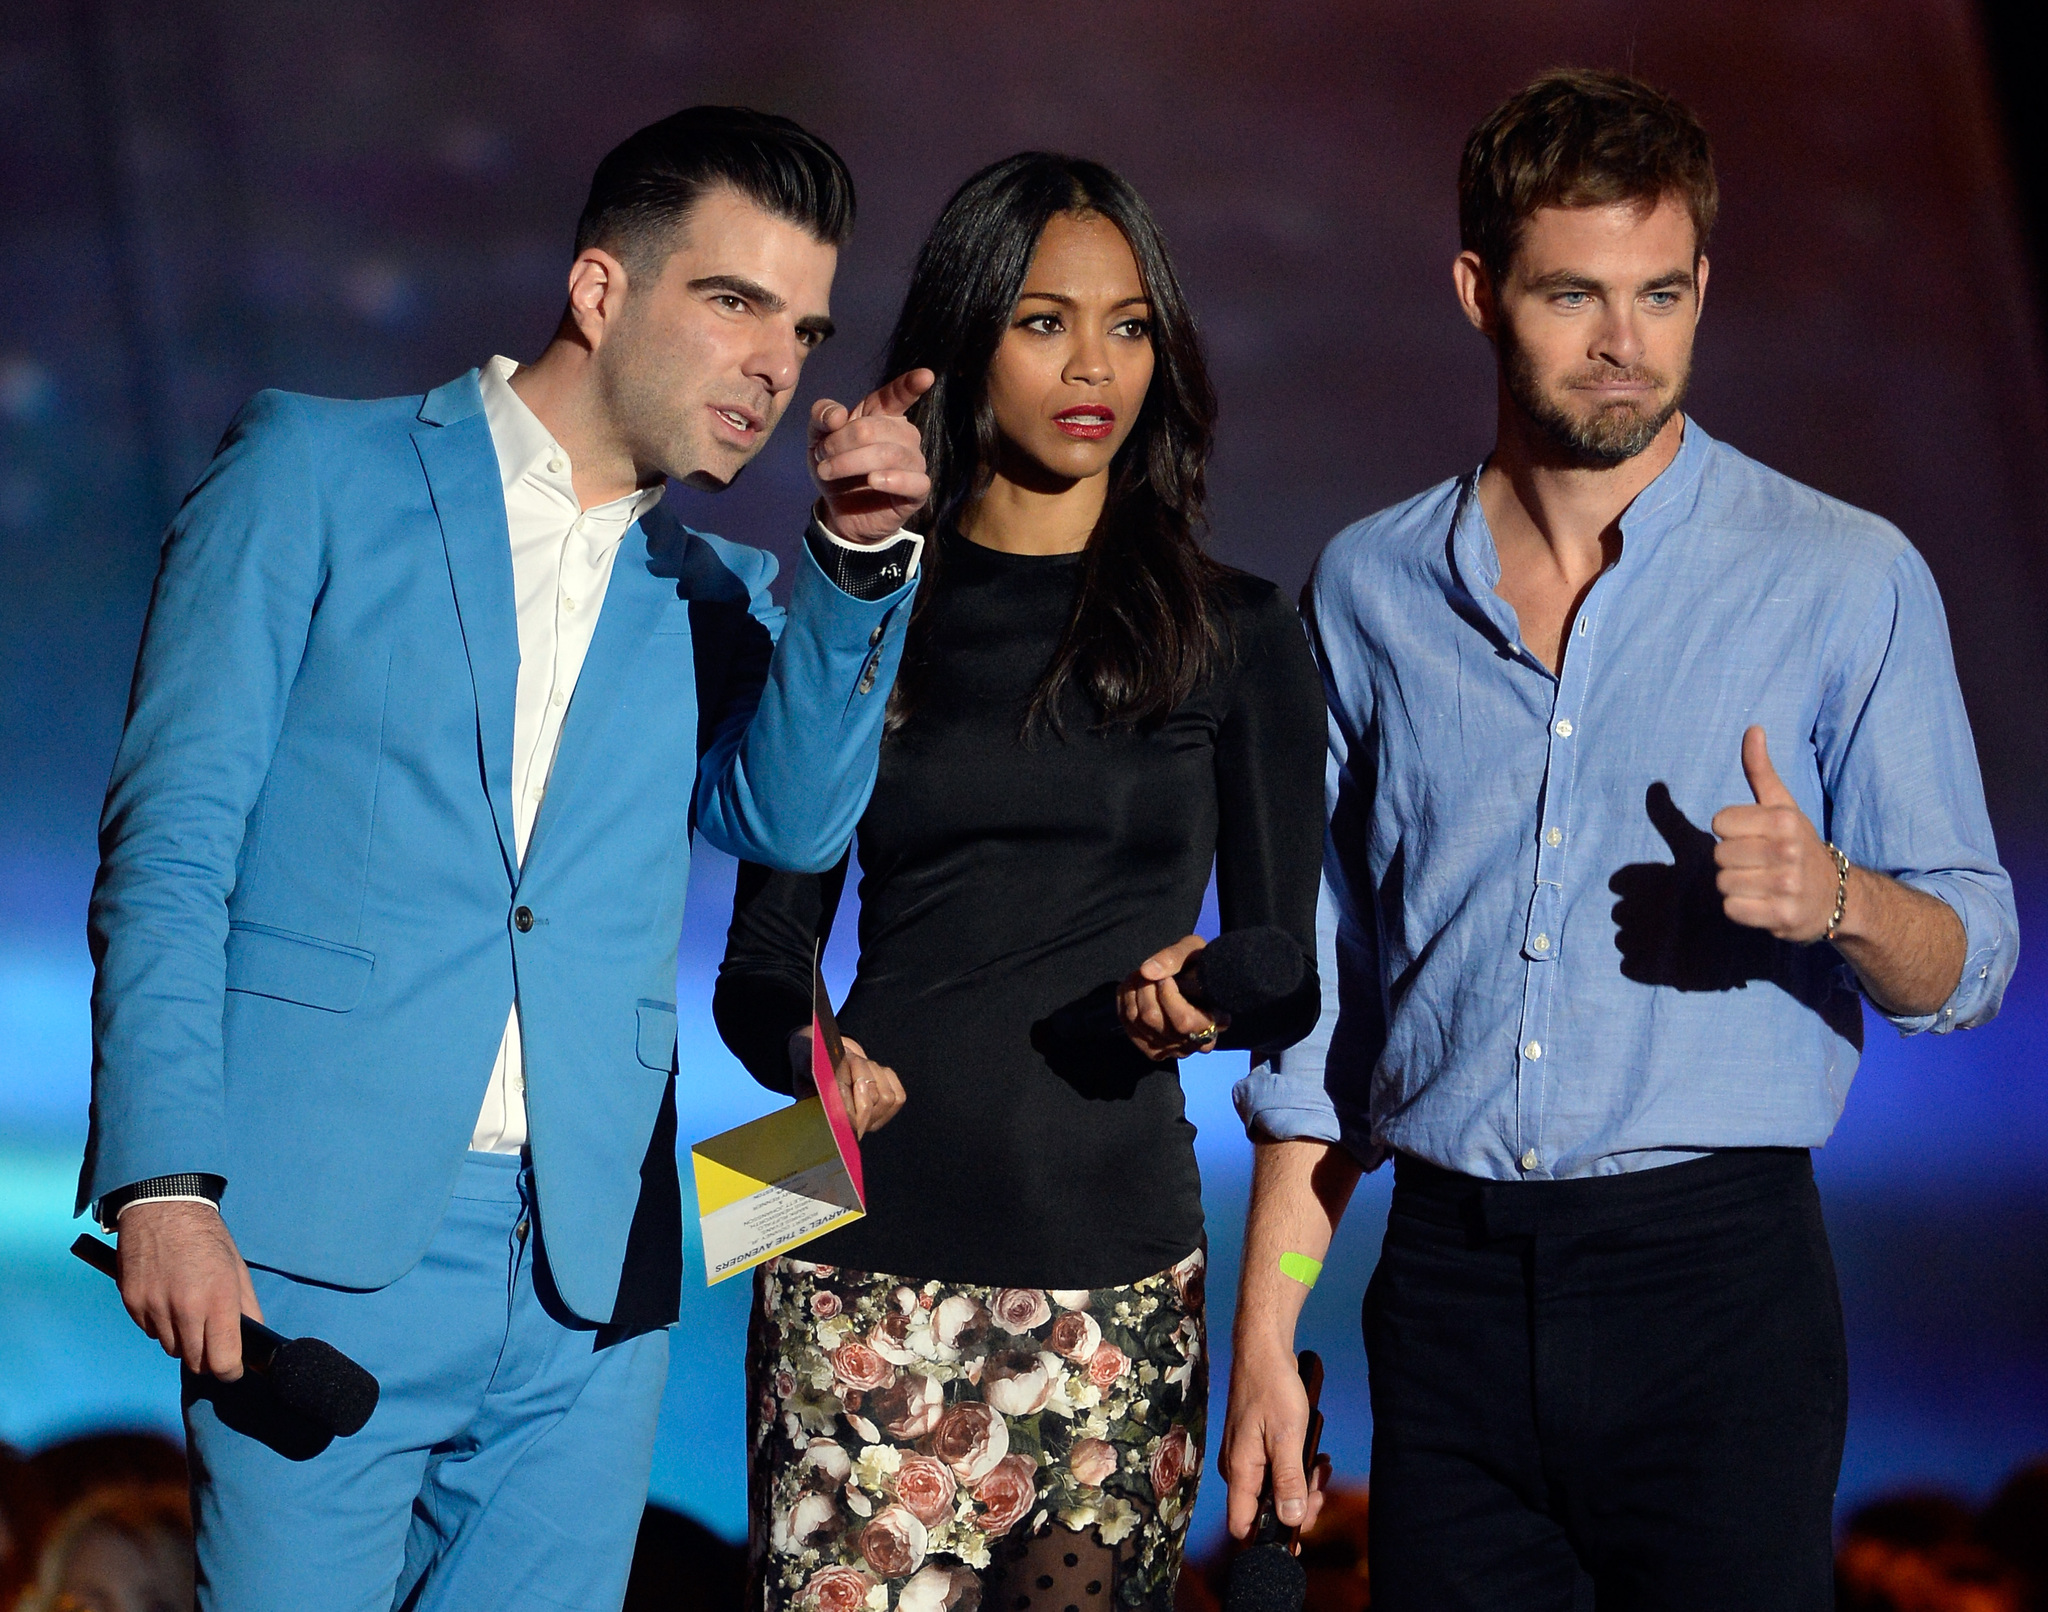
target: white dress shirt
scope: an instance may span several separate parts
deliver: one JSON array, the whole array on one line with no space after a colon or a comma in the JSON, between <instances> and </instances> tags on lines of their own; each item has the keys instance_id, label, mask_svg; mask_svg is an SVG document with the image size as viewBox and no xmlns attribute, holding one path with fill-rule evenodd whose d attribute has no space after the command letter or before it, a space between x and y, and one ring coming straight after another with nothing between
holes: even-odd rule
<instances>
[{"instance_id":1,"label":"white dress shirt","mask_svg":"<svg viewBox=\"0 0 2048 1612\"><path fill-rule=\"evenodd\" d=\"M575 685L594 635L618 549L627 530L662 498L663 486L645 488L589 510L581 509L573 488L571 459L508 383L519 365L499 355L479 372L483 406L501 472L509 531L520 656L515 700L511 782L516 854L522 863L543 800ZM527 1140L524 1069L518 1007L514 1000L470 1146L477 1151L518 1154Z\"/></svg>"}]
</instances>

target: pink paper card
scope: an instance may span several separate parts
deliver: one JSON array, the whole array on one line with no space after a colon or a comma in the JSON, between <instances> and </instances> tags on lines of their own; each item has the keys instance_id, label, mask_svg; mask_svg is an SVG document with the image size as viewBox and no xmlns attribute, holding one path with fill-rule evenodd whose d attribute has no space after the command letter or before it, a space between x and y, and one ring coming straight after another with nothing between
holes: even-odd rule
<instances>
[{"instance_id":1,"label":"pink paper card","mask_svg":"<svg viewBox=\"0 0 2048 1612\"><path fill-rule=\"evenodd\" d=\"M866 1204L858 1139L839 1086L837 1072L846 1056L820 966L814 958L812 1073L835 1145L863 1210Z\"/></svg>"}]
</instances>

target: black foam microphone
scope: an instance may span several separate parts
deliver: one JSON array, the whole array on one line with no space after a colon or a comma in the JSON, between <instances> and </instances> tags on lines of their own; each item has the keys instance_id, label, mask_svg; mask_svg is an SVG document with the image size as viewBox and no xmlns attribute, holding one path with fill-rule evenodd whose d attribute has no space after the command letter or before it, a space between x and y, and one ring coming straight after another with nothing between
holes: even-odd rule
<instances>
[{"instance_id":1,"label":"black foam microphone","mask_svg":"<svg viewBox=\"0 0 2048 1612\"><path fill-rule=\"evenodd\" d=\"M378 1403L380 1388L376 1377L332 1345L315 1337L288 1339L246 1315L240 1318L244 1366L265 1378L279 1403L337 1436L352 1436L366 1424ZM80 1235L70 1248L74 1255L118 1282L116 1249L88 1235Z\"/></svg>"},{"instance_id":2,"label":"black foam microphone","mask_svg":"<svg viewBox=\"0 0 2048 1612\"><path fill-rule=\"evenodd\" d=\"M1224 1612L1302 1612L1307 1592L1307 1576L1296 1555L1299 1530L1282 1526L1273 1510L1270 1466L1259 1504L1252 1544L1232 1561L1224 1598ZM1309 1400L1309 1421L1303 1449L1303 1472L1312 1483L1323 1421L1319 1405L1324 1373L1320 1358L1312 1351L1302 1351L1297 1363Z\"/></svg>"},{"instance_id":3,"label":"black foam microphone","mask_svg":"<svg viewBox=\"0 0 2048 1612\"><path fill-rule=\"evenodd\" d=\"M1179 991L1194 1005L1212 1013L1237 1016L1263 1009L1292 995L1301 985L1308 967L1301 944L1284 929L1269 925L1227 931L1188 958L1175 978Z\"/></svg>"}]
</instances>

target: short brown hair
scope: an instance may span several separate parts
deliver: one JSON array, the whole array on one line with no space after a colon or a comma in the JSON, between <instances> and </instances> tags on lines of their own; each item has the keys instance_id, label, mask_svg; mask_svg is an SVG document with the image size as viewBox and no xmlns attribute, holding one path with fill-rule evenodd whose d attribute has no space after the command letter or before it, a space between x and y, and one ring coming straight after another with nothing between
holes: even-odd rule
<instances>
[{"instance_id":1,"label":"short brown hair","mask_svg":"<svg viewBox=\"0 0 2048 1612\"><path fill-rule=\"evenodd\" d=\"M1703 252L1717 212L1718 194L1708 136L1693 114L1673 97L1628 75L1562 68L1545 74L1504 102L1471 133L1464 148L1458 181L1461 247L1477 254L1492 276L1505 274L1527 220L1542 207L1600 206L1633 201L1650 208L1668 194L1685 203L1695 228L1695 256Z\"/></svg>"}]
</instances>

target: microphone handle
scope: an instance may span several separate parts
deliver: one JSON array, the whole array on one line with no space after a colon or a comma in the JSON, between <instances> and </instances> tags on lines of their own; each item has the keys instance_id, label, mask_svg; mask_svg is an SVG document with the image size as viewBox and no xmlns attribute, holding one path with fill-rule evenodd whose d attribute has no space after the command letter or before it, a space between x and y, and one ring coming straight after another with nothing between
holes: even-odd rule
<instances>
[{"instance_id":1,"label":"microphone handle","mask_svg":"<svg viewBox=\"0 0 2048 1612\"><path fill-rule=\"evenodd\" d=\"M1298 1367L1309 1402L1309 1420L1304 1442L1303 1471L1305 1480L1312 1484L1325 1420L1319 1404L1324 1382L1324 1367L1319 1355L1314 1350L1304 1350L1298 1357ZM1300 1528L1288 1529L1287 1545L1291 1552L1298 1552Z\"/></svg>"},{"instance_id":2,"label":"microphone handle","mask_svg":"<svg viewBox=\"0 0 2048 1612\"><path fill-rule=\"evenodd\" d=\"M288 1340L262 1323L244 1315L240 1317L243 1356L246 1367L259 1372L268 1372L280 1347ZM117 1283L119 1278L118 1257L115 1248L87 1234L80 1234L71 1246L71 1253Z\"/></svg>"},{"instance_id":3,"label":"microphone handle","mask_svg":"<svg viewBox=\"0 0 2048 1612\"><path fill-rule=\"evenodd\" d=\"M1297 1366L1309 1402L1309 1416L1304 1441L1302 1464L1305 1479L1312 1483L1324 1421L1319 1402L1324 1382L1324 1366L1316 1351L1306 1350L1298 1355ZM1257 1544L1277 1544L1291 1555L1298 1552L1300 1529L1281 1524L1274 1510L1272 1475L1270 1466L1260 1495L1254 1538Z\"/></svg>"}]
</instances>

